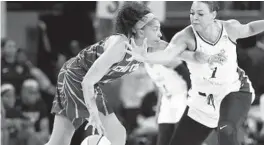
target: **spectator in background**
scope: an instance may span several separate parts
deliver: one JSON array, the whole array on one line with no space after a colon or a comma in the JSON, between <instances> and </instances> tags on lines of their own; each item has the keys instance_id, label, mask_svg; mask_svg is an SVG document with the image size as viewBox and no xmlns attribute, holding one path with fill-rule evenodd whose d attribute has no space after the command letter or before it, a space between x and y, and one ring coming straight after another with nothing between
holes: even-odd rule
<instances>
[{"instance_id":1,"label":"spectator in background","mask_svg":"<svg viewBox=\"0 0 264 145\"><path fill-rule=\"evenodd\" d=\"M260 111L262 124L262 128L260 132L260 136L263 140L264 142L264 95L263 93L260 97Z\"/></svg>"},{"instance_id":2,"label":"spectator in background","mask_svg":"<svg viewBox=\"0 0 264 145\"><path fill-rule=\"evenodd\" d=\"M15 101L16 103L15 94L15 89L13 85L9 84L3 84L1 87L1 98L5 112L6 115L4 120L5 124L4 128L6 128L7 132L6 131L8 138L8 145L42 145L38 140L36 136L33 132L31 132L29 127L31 123L26 116L23 115L21 111L17 108L15 108Z\"/></svg>"},{"instance_id":3,"label":"spectator in background","mask_svg":"<svg viewBox=\"0 0 264 145\"><path fill-rule=\"evenodd\" d=\"M28 58L26 54L24 49L20 48L19 48L17 52L17 60L18 64L25 64L29 69L31 76L33 76L37 81L39 85L40 89L48 94L53 95L55 94L55 87L51 82L44 72L35 66L33 64Z\"/></svg>"},{"instance_id":4,"label":"spectator in background","mask_svg":"<svg viewBox=\"0 0 264 145\"><path fill-rule=\"evenodd\" d=\"M41 142L43 144L48 141L49 135L49 122L47 114L47 109L45 103L42 99L40 95L38 82L32 79L27 79L29 80L25 80L22 87L21 92L22 103L20 105L21 110L24 116L25 116L29 119L33 126L31 128L32 132L36 135L40 143Z\"/></svg>"},{"instance_id":5,"label":"spectator in background","mask_svg":"<svg viewBox=\"0 0 264 145\"><path fill-rule=\"evenodd\" d=\"M15 89L13 85L11 84L4 84L2 85L1 86L1 102L2 100L4 110L7 111L12 108L14 108L16 99L15 96Z\"/></svg>"},{"instance_id":6,"label":"spectator in background","mask_svg":"<svg viewBox=\"0 0 264 145\"><path fill-rule=\"evenodd\" d=\"M259 80L257 82L257 87L259 88L257 88L259 95L264 94L264 74L263 76L264 70L264 33L262 33L259 38L258 40L257 38L256 47L261 51L258 51L259 60L257 65L256 72L257 74L254 76L259 76L259 77L255 79Z\"/></svg>"},{"instance_id":7,"label":"spectator in background","mask_svg":"<svg viewBox=\"0 0 264 145\"><path fill-rule=\"evenodd\" d=\"M30 78L34 78L39 82L41 90L42 90L47 93L52 95L55 94L55 88L51 83L47 76L38 68L33 65L28 59L23 49L19 48L17 48L16 44L13 40L9 39L2 39L1 44L2 52L1 73L2 83L10 83L15 86L17 96L19 96L18 93L20 93L21 88L23 81ZM20 102L20 98L17 98L17 101Z\"/></svg>"},{"instance_id":8,"label":"spectator in background","mask_svg":"<svg viewBox=\"0 0 264 145\"><path fill-rule=\"evenodd\" d=\"M263 33L258 36L260 36L258 40L257 41L256 46L261 49L264 50L264 33Z\"/></svg>"},{"instance_id":9,"label":"spectator in background","mask_svg":"<svg viewBox=\"0 0 264 145\"><path fill-rule=\"evenodd\" d=\"M143 144L146 145L156 145L158 130L158 126L155 114L156 114L157 105L158 97L157 93L154 89L153 91L149 92L143 96L141 105L140 106L140 111L138 115L136 117L137 126L133 131L131 134L129 140L130 138L131 145L139 145Z\"/></svg>"},{"instance_id":10,"label":"spectator in background","mask_svg":"<svg viewBox=\"0 0 264 145\"><path fill-rule=\"evenodd\" d=\"M41 96L47 106L48 110L49 108L48 112L50 112L50 108L52 107L52 102L55 92L55 87L51 82L51 81L45 73L39 68L32 64L32 63L28 58L26 54L25 49L21 49L20 47L17 52L17 60L19 64L26 64L30 71L30 73L34 78L38 82L40 91L41 92ZM49 118L49 122L54 122L53 121L54 117L52 114L48 114ZM52 128L52 123L51 123L49 127L49 130L53 129Z\"/></svg>"},{"instance_id":11,"label":"spectator in background","mask_svg":"<svg viewBox=\"0 0 264 145\"><path fill-rule=\"evenodd\" d=\"M1 48L2 52L1 65L1 80L2 78L1 84L5 83L9 83L13 85L14 86L17 93L17 95L20 91L22 84L25 79L30 78L32 77L30 73L30 69L28 67L25 63L18 63L17 58L17 51L18 49L15 42L13 40L9 39L1 39ZM18 100L16 101L19 101L19 97Z\"/></svg>"},{"instance_id":12,"label":"spectator in background","mask_svg":"<svg viewBox=\"0 0 264 145\"><path fill-rule=\"evenodd\" d=\"M1 145L9 145L9 136L6 124L5 117L5 111L4 107L2 103L2 101L0 102L1 104ZM2 97L2 92L1 95Z\"/></svg>"},{"instance_id":13,"label":"spectator in background","mask_svg":"<svg viewBox=\"0 0 264 145\"><path fill-rule=\"evenodd\" d=\"M245 128L247 132L247 143L255 144L259 145L264 143L264 94L263 94L259 96L259 104L252 106L247 117L246 124Z\"/></svg>"},{"instance_id":14,"label":"spectator in background","mask_svg":"<svg viewBox=\"0 0 264 145\"><path fill-rule=\"evenodd\" d=\"M13 85L9 84L4 84L2 85L1 86L1 100L3 104L3 108L5 111L5 118L4 123L5 121L5 126L4 126L7 130L8 135L9 139L7 140L9 140L8 144L15 144L14 138L16 138L18 137L18 133L22 126L21 125L22 121L21 118L25 119L25 117L23 117L20 111L16 109L15 108L16 97L15 96L15 89Z\"/></svg>"}]
</instances>

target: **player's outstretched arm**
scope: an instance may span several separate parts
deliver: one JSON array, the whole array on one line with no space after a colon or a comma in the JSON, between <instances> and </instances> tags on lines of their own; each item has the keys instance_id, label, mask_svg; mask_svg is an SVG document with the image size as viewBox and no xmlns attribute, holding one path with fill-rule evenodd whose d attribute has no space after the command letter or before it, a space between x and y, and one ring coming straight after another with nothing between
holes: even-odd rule
<instances>
[{"instance_id":1,"label":"player's outstretched arm","mask_svg":"<svg viewBox=\"0 0 264 145\"><path fill-rule=\"evenodd\" d=\"M228 28L232 31L232 33L231 35L237 35L236 38L236 39L249 37L260 33L263 32L264 32L264 20L259 20L250 22L246 24L241 24L239 21L235 20L231 20L227 21Z\"/></svg>"},{"instance_id":2,"label":"player's outstretched arm","mask_svg":"<svg viewBox=\"0 0 264 145\"><path fill-rule=\"evenodd\" d=\"M164 50L148 53L144 56L146 61L146 62L150 63L157 64L167 65L174 61L176 60L174 59L180 59L179 57L181 53L182 53L186 50L187 46L185 42L183 40L182 36L184 35L181 30L181 32L178 33L174 35L174 36L170 42Z\"/></svg>"},{"instance_id":3,"label":"player's outstretched arm","mask_svg":"<svg viewBox=\"0 0 264 145\"><path fill-rule=\"evenodd\" d=\"M166 48L159 51L148 53L144 56L146 62L156 64L160 64L168 66L171 64L174 64L175 61L178 61L183 60L187 62L198 63L207 63L209 59L211 56L205 54L200 52L191 51L187 49L188 47L187 43L187 39L191 39L186 29L185 29L175 34L171 41L167 45L163 45L163 47L165 46Z\"/></svg>"}]
</instances>

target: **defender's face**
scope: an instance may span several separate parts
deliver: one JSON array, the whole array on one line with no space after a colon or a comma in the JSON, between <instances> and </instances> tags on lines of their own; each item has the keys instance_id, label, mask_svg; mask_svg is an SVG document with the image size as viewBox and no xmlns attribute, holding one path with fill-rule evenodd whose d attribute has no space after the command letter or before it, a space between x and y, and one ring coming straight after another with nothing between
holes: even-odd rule
<instances>
[{"instance_id":1,"label":"defender's face","mask_svg":"<svg viewBox=\"0 0 264 145\"><path fill-rule=\"evenodd\" d=\"M200 2L195 1L195 3L194 1L190 10L190 20L191 24L197 32L198 31L202 31L207 28L206 27L212 23L213 23L214 19L215 19L216 13L215 11L213 12L210 11L209 7L206 3Z\"/></svg>"}]
</instances>

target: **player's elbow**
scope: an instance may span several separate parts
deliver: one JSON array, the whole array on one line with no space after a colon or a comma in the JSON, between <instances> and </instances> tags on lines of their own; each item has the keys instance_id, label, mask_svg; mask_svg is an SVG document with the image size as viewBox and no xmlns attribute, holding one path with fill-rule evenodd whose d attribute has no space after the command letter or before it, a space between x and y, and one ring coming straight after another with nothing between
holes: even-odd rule
<instances>
[{"instance_id":1,"label":"player's elbow","mask_svg":"<svg viewBox=\"0 0 264 145\"><path fill-rule=\"evenodd\" d=\"M240 31L239 29L239 31L242 38L244 38L252 36L257 34L258 33L250 23L249 23L245 25L244 26Z\"/></svg>"},{"instance_id":2,"label":"player's elbow","mask_svg":"<svg viewBox=\"0 0 264 145\"><path fill-rule=\"evenodd\" d=\"M256 35L258 33L254 28L252 25L248 24L248 30L247 28L249 36Z\"/></svg>"}]
</instances>

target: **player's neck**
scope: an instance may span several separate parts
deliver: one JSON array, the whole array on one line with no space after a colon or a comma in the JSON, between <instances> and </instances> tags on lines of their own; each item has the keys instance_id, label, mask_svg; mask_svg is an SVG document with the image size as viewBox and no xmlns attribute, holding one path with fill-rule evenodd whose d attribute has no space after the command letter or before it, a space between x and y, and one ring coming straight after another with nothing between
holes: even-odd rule
<instances>
[{"instance_id":1,"label":"player's neck","mask_svg":"<svg viewBox=\"0 0 264 145\"><path fill-rule=\"evenodd\" d=\"M204 28L204 31L199 32L200 35L207 40L209 40L211 42L215 42L218 38L221 32L221 28L220 28L218 23L217 22L213 22L213 23L207 26L205 30Z\"/></svg>"},{"instance_id":2,"label":"player's neck","mask_svg":"<svg viewBox=\"0 0 264 145\"><path fill-rule=\"evenodd\" d=\"M141 39L135 39L135 42L137 46L141 46L143 45L143 40ZM138 52L144 51L138 48L140 47L137 47L136 50Z\"/></svg>"}]
</instances>

